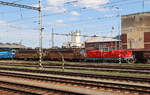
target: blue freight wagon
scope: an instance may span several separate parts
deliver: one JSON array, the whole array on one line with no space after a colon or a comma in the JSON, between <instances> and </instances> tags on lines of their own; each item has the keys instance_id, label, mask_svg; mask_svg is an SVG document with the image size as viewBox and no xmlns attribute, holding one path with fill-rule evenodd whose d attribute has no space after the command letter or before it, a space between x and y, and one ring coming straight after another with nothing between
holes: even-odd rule
<instances>
[{"instance_id":1,"label":"blue freight wagon","mask_svg":"<svg viewBox=\"0 0 150 95\"><path fill-rule=\"evenodd\" d=\"M16 56L15 55L14 51L0 51L0 59L12 59Z\"/></svg>"}]
</instances>

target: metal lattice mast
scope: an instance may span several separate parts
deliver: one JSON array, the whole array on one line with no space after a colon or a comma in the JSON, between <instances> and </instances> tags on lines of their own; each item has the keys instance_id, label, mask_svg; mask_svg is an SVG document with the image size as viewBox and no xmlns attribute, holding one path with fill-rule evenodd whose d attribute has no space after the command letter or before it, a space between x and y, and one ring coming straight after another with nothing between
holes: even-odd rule
<instances>
[{"instance_id":1,"label":"metal lattice mast","mask_svg":"<svg viewBox=\"0 0 150 95\"><path fill-rule=\"evenodd\" d=\"M40 42L39 55L39 64L43 69L42 62L42 57L43 53L42 48L42 29L43 31L42 24L42 15L41 4L41 0L39 0L39 18L40 32Z\"/></svg>"},{"instance_id":2,"label":"metal lattice mast","mask_svg":"<svg viewBox=\"0 0 150 95\"><path fill-rule=\"evenodd\" d=\"M39 11L39 7L36 7L24 5L12 3L1 1L0 2L1 5L5 5L15 7L23 8L28 9L35 10Z\"/></svg>"}]
</instances>

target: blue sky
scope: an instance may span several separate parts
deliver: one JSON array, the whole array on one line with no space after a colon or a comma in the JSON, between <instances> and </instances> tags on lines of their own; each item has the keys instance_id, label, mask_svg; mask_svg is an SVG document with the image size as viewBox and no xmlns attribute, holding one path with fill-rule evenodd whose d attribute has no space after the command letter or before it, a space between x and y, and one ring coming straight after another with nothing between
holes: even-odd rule
<instances>
[{"instance_id":1,"label":"blue sky","mask_svg":"<svg viewBox=\"0 0 150 95\"><path fill-rule=\"evenodd\" d=\"M119 27L121 27L121 21L119 16L116 15L120 14L118 15L123 15L135 13L140 12L146 12L150 11L150 0L144 0L144 8L143 5L143 0L41 0L42 2L43 25L44 29L43 34L43 47L48 49L51 45L50 40L51 42L51 29L53 26L55 34L56 33L63 33L67 34L73 31L77 30L81 30L81 34L90 36L95 35L101 36L116 35L119 33ZM37 11L26 9L12 7L8 6L0 5L0 42L4 42L17 43L21 42L28 47L38 47L39 45L39 30L38 20L39 22L38 15L39 15ZM36 6L38 5L38 0L0 0L1 1L10 2L14 2L20 4L28 5L37 7ZM68 41L70 37L65 36L61 36L55 35L55 45L60 47L63 43ZM88 39L86 38L82 38L82 41ZM114 27L114 30L112 30L112 27ZM73 1L77 1L73 3L72 4Z\"/></svg>"}]
</instances>

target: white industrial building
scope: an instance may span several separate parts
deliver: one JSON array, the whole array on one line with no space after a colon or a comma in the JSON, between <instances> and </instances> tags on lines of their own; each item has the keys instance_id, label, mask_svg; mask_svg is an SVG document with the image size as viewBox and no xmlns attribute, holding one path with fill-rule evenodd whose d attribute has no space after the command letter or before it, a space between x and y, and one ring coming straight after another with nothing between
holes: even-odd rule
<instances>
[{"instance_id":1,"label":"white industrial building","mask_svg":"<svg viewBox=\"0 0 150 95\"><path fill-rule=\"evenodd\" d=\"M81 40L81 32L75 31L77 32L71 32L71 42L64 43L63 46L63 47L70 48L81 48L83 46L83 42L82 44L80 40Z\"/></svg>"}]
</instances>

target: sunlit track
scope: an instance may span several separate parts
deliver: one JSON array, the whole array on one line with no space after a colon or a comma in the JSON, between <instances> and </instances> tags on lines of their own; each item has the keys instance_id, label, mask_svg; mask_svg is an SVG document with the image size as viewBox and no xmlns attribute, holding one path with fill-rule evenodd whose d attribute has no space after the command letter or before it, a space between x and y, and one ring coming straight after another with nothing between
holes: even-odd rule
<instances>
[{"instance_id":1,"label":"sunlit track","mask_svg":"<svg viewBox=\"0 0 150 95\"><path fill-rule=\"evenodd\" d=\"M148 86L144 86L129 84L124 84L116 83L95 81L83 79L84 80L73 78L58 77L52 76L54 77L50 76L52 77L48 76L44 77L44 76L34 74L30 74L16 73L4 72L2 73L1 71L0 76L6 76L19 78L30 79L31 81L34 80L41 81L50 82L63 83L67 84L76 85L84 87L96 88L95 87L98 89L103 88L106 90L110 89L123 91L124 92L128 91L130 93L138 93L144 95L149 95L150 91L150 87Z\"/></svg>"},{"instance_id":2,"label":"sunlit track","mask_svg":"<svg viewBox=\"0 0 150 95\"><path fill-rule=\"evenodd\" d=\"M1 92L0 91L1 95L5 93L7 93L7 95L11 94L10 95L12 94L15 95L15 94L20 95L27 95L25 94L32 95L41 95L39 94L33 93L19 90L14 89L7 87L0 87ZM0 82L0 86L3 84L7 84L6 83L5 81L5 83L1 81ZM8 83L7 83L8 86L10 84Z\"/></svg>"},{"instance_id":3,"label":"sunlit track","mask_svg":"<svg viewBox=\"0 0 150 95\"><path fill-rule=\"evenodd\" d=\"M131 66L133 65L129 66L127 64L127 66L123 64L121 65L107 64L108 65L94 64L89 64L85 63L87 64L83 63L79 64L81 63L68 64L70 63L65 63L65 66L75 67L79 67L94 68L104 68L119 69L125 69L140 70L150 70L150 66L135 66L137 65ZM0 62L0 66L1 65L11 64L9 63L16 65L38 65L38 63L36 62L32 63L32 62L23 63L25 62L18 63L12 62ZM48 62L42 64L45 66L61 66L61 61L60 63L56 63L52 62L54 63Z\"/></svg>"},{"instance_id":4,"label":"sunlit track","mask_svg":"<svg viewBox=\"0 0 150 95\"><path fill-rule=\"evenodd\" d=\"M30 72L36 73L51 74L59 75L74 76L78 76L90 78L103 79L117 81L124 81L131 82L129 81L134 82L139 82L146 83L150 83L150 77L131 77L125 76L111 75L97 74L82 73L69 72L65 72L53 71L39 70L24 69L14 68L10 68L0 67L1 70L17 71Z\"/></svg>"},{"instance_id":5,"label":"sunlit track","mask_svg":"<svg viewBox=\"0 0 150 95\"><path fill-rule=\"evenodd\" d=\"M48 95L46 94L51 95L55 95L53 94L61 95L65 95L63 94L68 95L74 95L78 94L80 95L84 95L84 94L69 92L70 91L66 92L68 91L63 91L59 90L61 91L58 90L41 87L30 85L23 84L10 82L4 81L0 81L0 88L2 91L6 91L8 92L7 95L10 93L13 93L13 95L42 95L40 94L44 95Z\"/></svg>"}]
</instances>

